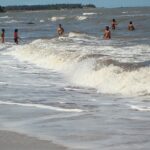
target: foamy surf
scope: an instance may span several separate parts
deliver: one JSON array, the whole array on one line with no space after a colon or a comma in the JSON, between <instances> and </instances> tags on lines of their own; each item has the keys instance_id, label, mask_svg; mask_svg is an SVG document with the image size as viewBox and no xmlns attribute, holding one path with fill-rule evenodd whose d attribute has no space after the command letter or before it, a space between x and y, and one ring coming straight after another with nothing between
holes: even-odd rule
<instances>
[{"instance_id":1,"label":"foamy surf","mask_svg":"<svg viewBox=\"0 0 150 150\"><path fill-rule=\"evenodd\" d=\"M29 107L42 109L46 109L55 111L66 112L75 112L80 113L84 111L80 109L73 109L67 108L69 109L65 108L56 107L45 105L40 104L26 103L18 103L12 102L6 101L8 102L0 101L0 105L15 105L25 107Z\"/></svg>"},{"instance_id":2,"label":"foamy surf","mask_svg":"<svg viewBox=\"0 0 150 150\"><path fill-rule=\"evenodd\" d=\"M40 20L41 23L45 22L45 20Z\"/></svg>"},{"instance_id":3,"label":"foamy surf","mask_svg":"<svg viewBox=\"0 0 150 150\"><path fill-rule=\"evenodd\" d=\"M96 38L95 39L84 34L76 33L69 33L68 37L65 37L65 39L60 39L56 38L49 40L36 40L28 44L12 47L10 52L6 54L12 55L22 61L27 61L35 64L43 68L50 69L63 73L71 84L75 86L94 88L100 93L122 94L125 95L146 95L150 93L150 69L148 61L146 62L135 62L131 58L135 59L136 54L137 56L136 61L144 59L145 60L149 58L146 52L149 46L145 45L138 45L130 47L126 47L118 48L110 46L102 46L101 43L97 45L98 42ZM90 51L94 48L94 52ZM95 45L93 44L95 41ZM113 58L112 60L109 58Z\"/></svg>"},{"instance_id":4,"label":"foamy surf","mask_svg":"<svg viewBox=\"0 0 150 150\"><path fill-rule=\"evenodd\" d=\"M20 21L12 19L13 20L6 21L4 22L9 24L14 23L21 23L23 21Z\"/></svg>"},{"instance_id":5,"label":"foamy surf","mask_svg":"<svg viewBox=\"0 0 150 150\"><path fill-rule=\"evenodd\" d=\"M96 14L98 13L90 12L86 12L82 14L85 16L97 15Z\"/></svg>"},{"instance_id":6,"label":"foamy surf","mask_svg":"<svg viewBox=\"0 0 150 150\"><path fill-rule=\"evenodd\" d=\"M3 19L7 19L12 17L6 16L1 16L0 18Z\"/></svg>"},{"instance_id":7,"label":"foamy surf","mask_svg":"<svg viewBox=\"0 0 150 150\"><path fill-rule=\"evenodd\" d=\"M64 20L66 18L64 17L55 17L55 16L51 18L51 21Z\"/></svg>"},{"instance_id":8,"label":"foamy surf","mask_svg":"<svg viewBox=\"0 0 150 150\"><path fill-rule=\"evenodd\" d=\"M146 106L140 106L130 105L130 108L134 110L139 111L145 112L146 111L150 111L150 107Z\"/></svg>"},{"instance_id":9,"label":"foamy surf","mask_svg":"<svg viewBox=\"0 0 150 150\"><path fill-rule=\"evenodd\" d=\"M74 38L72 39L77 38L80 40L81 40L81 38L86 41L88 38L90 39L94 38L92 39L96 39L97 38L87 35L89 34L78 32L69 32L68 37L70 38ZM89 41L90 43L90 40Z\"/></svg>"},{"instance_id":10,"label":"foamy surf","mask_svg":"<svg viewBox=\"0 0 150 150\"><path fill-rule=\"evenodd\" d=\"M80 21L88 19L88 17L84 16L77 16L76 19Z\"/></svg>"}]
</instances>

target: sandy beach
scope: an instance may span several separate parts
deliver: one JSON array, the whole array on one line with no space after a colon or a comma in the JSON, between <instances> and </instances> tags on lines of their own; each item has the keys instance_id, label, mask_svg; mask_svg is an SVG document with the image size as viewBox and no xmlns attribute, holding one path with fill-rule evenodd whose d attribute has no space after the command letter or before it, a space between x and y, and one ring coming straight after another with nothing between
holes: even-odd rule
<instances>
[{"instance_id":1,"label":"sandy beach","mask_svg":"<svg viewBox=\"0 0 150 150\"><path fill-rule=\"evenodd\" d=\"M41 140L38 139L33 137L29 137L25 135L19 134L14 132L4 131L0 131L0 150L64 150L68 149L64 147L56 144L53 144L53 143L49 141Z\"/></svg>"}]
</instances>

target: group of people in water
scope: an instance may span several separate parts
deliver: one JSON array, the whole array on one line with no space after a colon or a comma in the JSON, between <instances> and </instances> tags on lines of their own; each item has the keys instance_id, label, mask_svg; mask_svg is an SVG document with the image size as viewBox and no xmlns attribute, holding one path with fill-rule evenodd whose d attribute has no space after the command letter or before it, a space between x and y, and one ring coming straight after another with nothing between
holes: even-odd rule
<instances>
[{"instance_id":1,"label":"group of people in water","mask_svg":"<svg viewBox=\"0 0 150 150\"><path fill-rule=\"evenodd\" d=\"M107 40L107 39L111 39L111 32L109 26L106 26L104 32L103 38ZM112 19L111 28L113 30L115 30L117 25L117 21L114 19ZM131 31L135 30L135 28L131 20L128 25L128 30Z\"/></svg>"},{"instance_id":2,"label":"group of people in water","mask_svg":"<svg viewBox=\"0 0 150 150\"><path fill-rule=\"evenodd\" d=\"M104 32L103 38L107 40L111 39L111 34L110 27L108 26L106 26ZM60 23L57 29L58 36L63 36L64 34L64 29ZM14 32L14 41L17 45L19 40L20 39L18 35L18 29L15 29ZM113 30L115 30L118 23L117 22L115 19L112 19L111 28ZM135 28L131 20L128 25L128 30L131 31L135 30ZM1 38L1 42L4 43L5 41L5 29L2 29Z\"/></svg>"},{"instance_id":3,"label":"group of people in water","mask_svg":"<svg viewBox=\"0 0 150 150\"><path fill-rule=\"evenodd\" d=\"M103 38L106 39L106 40L111 39L111 32L109 26L106 26L104 32ZM59 24L59 27L57 29L58 35L61 36L64 34L64 30L61 24ZM118 23L117 22L115 19L112 19L111 28L113 30L115 30ZM128 25L128 30L131 31L135 30L135 28L131 20Z\"/></svg>"},{"instance_id":4,"label":"group of people in water","mask_svg":"<svg viewBox=\"0 0 150 150\"><path fill-rule=\"evenodd\" d=\"M20 37L18 35L18 29L15 29L14 32L14 41L17 45L18 44ZM61 24L60 23L57 29L57 32L59 36L62 36L64 34L64 30ZM5 29L2 29L1 36L1 42L4 43L5 43Z\"/></svg>"},{"instance_id":5,"label":"group of people in water","mask_svg":"<svg viewBox=\"0 0 150 150\"><path fill-rule=\"evenodd\" d=\"M106 25L104 32L103 38L106 40L112 39L111 38L111 32L108 25L107 27ZM58 35L61 36L64 34L64 30L62 26L61 25L60 23L59 26L57 29ZM115 19L112 19L111 28L113 30L115 30L117 25L117 23ZM135 30L134 26L131 20L128 25L128 30L131 31Z\"/></svg>"},{"instance_id":6,"label":"group of people in water","mask_svg":"<svg viewBox=\"0 0 150 150\"><path fill-rule=\"evenodd\" d=\"M18 33L18 29L15 29L14 32L14 41L17 45L18 44L19 38ZM4 43L5 43L5 29L2 29L1 36L1 42Z\"/></svg>"},{"instance_id":7,"label":"group of people in water","mask_svg":"<svg viewBox=\"0 0 150 150\"><path fill-rule=\"evenodd\" d=\"M109 26L106 26L104 32L103 38L106 39L106 40L111 39L111 32ZM62 36L64 34L64 30L61 24L60 23L58 29L57 27L57 32L59 36ZM113 30L115 30L118 23L117 23L115 19L112 19L111 28ZM128 25L128 30L131 31L135 30L135 28L131 20Z\"/></svg>"}]
</instances>

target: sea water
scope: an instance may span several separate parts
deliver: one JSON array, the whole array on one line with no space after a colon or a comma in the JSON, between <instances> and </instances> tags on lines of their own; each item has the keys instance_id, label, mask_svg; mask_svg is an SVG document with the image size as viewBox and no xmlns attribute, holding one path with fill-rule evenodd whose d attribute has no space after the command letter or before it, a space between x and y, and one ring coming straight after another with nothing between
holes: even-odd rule
<instances>
[{"instance_id":1,"label":"sea water","mask_svg":"<svg viewBox=\"0 0 150 150\"><path fill-rule=\"evenodd\" d=\"M6 44L0 44L0 128L21 133L52 141L55 143L66 146L70 149L101 150L148 150L150 145L150 49L150 43L149 45L150 31L149 27L150 21L150 14L149 7L145 8L123 8L107 9L103 8L99 9L68 10L50 11L43 11L9 12L0 14L0 22L1 28L5 28L6 32ZM112 35L112 40L103 40L103 31L106 25L110 25L113 18L117 20L118 25L115 31L111 31ZM56 28L60 22L66 31L64 37L57 37ZM15 28L19 28L19 34L20 38L19 45L13 44L13 32ZM136 30L132 32L127 31L128 21L133 21Z\"/></svg>"}]
</instances>

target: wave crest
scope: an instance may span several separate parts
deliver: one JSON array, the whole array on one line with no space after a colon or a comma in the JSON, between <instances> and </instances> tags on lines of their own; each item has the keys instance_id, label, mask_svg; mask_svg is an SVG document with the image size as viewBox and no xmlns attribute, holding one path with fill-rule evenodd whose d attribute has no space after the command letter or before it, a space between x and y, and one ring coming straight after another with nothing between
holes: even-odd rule
<instances>
[{"instance_id":1,"label":"wave crest","mask_svg":"<svg viewBox=\"0 0 150 150\"><path fill-rule=\"evenodd\" d=\"M51 21L64 20L66 18L64 17L53 17L52 16Z\"/></svg>"},{"instance_id":2,"label":"wave crest","mask_svg":"<svg viewBox=\"0 0 150 150\"><path fill-rule=\"evenodd\" d=\"M103 47L97 46L97 51L95 44L93 47L91 44L87 45L84 45L75 41L75 43L71 40L72 44L67 41L71 39L74 40L74 36L76 36L76 33L73 33L73 37L69 35L65 41L61 41L60 39L56 38L49 40L36 40L29 44L12 47L9 53L22 61L28 61L37 65L41 67L49 69L53 69L60 72L65 74L70 83L76 86L96 88L98 92L105 93L117 94L134 95L141 95L150 94L150 61L138 63L120 62L119 60L111 59L110 60L110 56L103 53ZM91 48L95 48L94 52L91 52ZM137 49L136 45L133 49ZM80 34L77 33L77 36L80 36ZM110 46L109 48L113 50Z\"/></svg>"},{"instance_id":3,"label":"wave crest","mask_svg":"<svg viewBox=\"0 0 150 150\"><path fill-rule=\"evenodd\" d=\"M77 16L76 19L81 21L84 20L88 19L88 17L86 16Z\"/></svg>"},{"instance_id":4,"label":"wave crest","mask_svg":"<svg viewBox=\"0 0 150 150\"><path fill-rule=\"evenodd\" d=\"M88 13L84 13L82 14L86 16L91 15L96 15L98 13L90 12L86 12Z\"/></svg>"}]
</instances>

